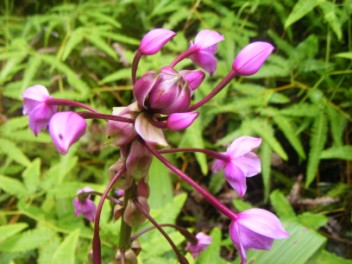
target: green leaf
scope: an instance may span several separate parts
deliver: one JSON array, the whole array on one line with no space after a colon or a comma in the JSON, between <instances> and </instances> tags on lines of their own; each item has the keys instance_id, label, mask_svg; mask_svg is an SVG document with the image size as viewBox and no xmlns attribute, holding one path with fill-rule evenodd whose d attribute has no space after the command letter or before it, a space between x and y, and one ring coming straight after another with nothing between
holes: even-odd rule
<instances>
[{"instance_id":1,"label":"green leaf","mask_svg":"<svg viewBox=\"0 0 352 264\"><path fill-rule=\"evenodd\" d=\"M28 193L27 189L25 187L19 180L2 175L0 175L0 189L2 189L6 192L9 193L18 197L22 197L27 195Z\"/></svg>"},{"instance_id":2,"label":"green leaf","mask_svg":"<svg viewBox=\"0 0 352 264\"><path fill-rule=\"evenodd\" d=\"M129 79L131 74L131 70L129 69L121 69L109 75L108 75L99 82L100 85L107 83L113 82L121 80Z\"/></svg>"},{"instance_id":3,"label":"green leaf","mask_svg":"<svg viewBox=\"0 0 352 264\"><path fill-rule=\"evenodd\" d=\"M253 206L248 202L238 199L234 199L233 202L234 206L237 210L241 212L242 211L243 211L253 208Z\"/></svg>"},{"instance_id":4,"label":"green leaf","mask_svg":"<svg viewBox=\"0 0 352 264\"><path fill-rule=\"evenodd\" d=\"M26 65L23 78L22 80L22 84L21 91L23 92L30 84L34 78L40 66L41 62L41 60L36 57L31 57Z\"/></svg>"},{"instance_id":5,"label":"green leaf","mask_svg":"<svg viewBox=\"0 0 352 264\"><path fill-rule=\"evenodd\" d=\"M262 169L261 175L262 177L264 189L264 199L265 203L268 200L271 187L271 169L272 155L272 151L268 144L266 142L262 142L261 146L260 147L260 157Z\"/></svg>"},{"instance_id":6,"label":"green leaf","mask_svg":"<svg viewBox=\"0 0 352 264\"><path fill-rule=\"evenodd\" d=\"M65 61L72 51L78 44L82 42L85 34L85 28L81 28L81 27L76 29L69 35L68 42L67 40L65 47L64 45L63 52L61 58L62 61Z\"/></svg>"},{"instance_id":7,"label":"green leaf","mask_svg":"<svg viewBox=\"0 0 352 264\"><path fill-rule=\"evenodd\" d=\"M85 11L84 15L86 15L92 18L96 19L96 21L100 23L109 24L117 28L121 28L121 24L117 22L114 18L101 12L89 11Z\"/></svg>"},{"instance_id":8,"label":"green leaf","mask_svg":"<svg viewBox=\"0 0 352 264\"><path fill-rule=\"evenodd\" d=\"M327 120L326 116L324 112L320 112L316 118L313 125L311 132L310 146L309 157L307 168L306 177L306 181L305 185L307 189L314 179L319 165L320 159L321 154L324 148L327 136Z\"/></svg>"},{"instance_id":9,"label":"green leaf","mask_svg":"<svg viewBox=\"0 0 352 264\"><path fill-rule=\"evenodd\" d=\"M54 67L55 68L60 72L66 75L68 81L72 86L74 89L81 93L81 98L83 99L88 97L89 93L89 88L85 82L80 79L76 73L65 64L59 61L57 58L50 55L40 54L36 54L39 58L49 65Z\"/></svg>"},{"instance_id":10,"label":"green leaf","mask_svg":"<svg viewBox=\"0 0 352 264\"><path fill-rule=\"evenodd\" d=\"M338 256L333 253L329 252L325 250L320 250L322 251L318 253L320 254L316 254L316 256L310 259L307 263L308 264L329 264L333 263L344 264L352 264L352 260L348 259L345 259Z\"/></svg>"},{"instance_id":11,"label":"green leaf","mask_svg":"<svg viewBox=\"0 0 352 264\"><path fill-rule=\"evenodd\" d=\"M274 135L274 131L272 127L266 120L258 118L251 120L251 126L256 133L262 138L263 138L266 143L284 160L287 160L288 158L286 153L279 142L275 137Z\"/></svg>"},{"instance_id":12,"label":"green leaf","mask_svg":"<svg viewBox=\"0 0 352 264\"><path fill-rule=\"evenodd\" d=\"M274 114L273 116L273 120L284 134L287 139L296 151L300 157L304 159L306 158L304 150L300 140L296 134L297 129L294 126L292 122L285 117L279 114Z\"/></svg>"},{"instance_id":13,"label":"green leaf","mask_svg":"<svg viewBox=\"0 0 352 264\"><path fill-rule=\"evenodd\" d=\"M22 176L24 180L25 185L30 193L34 194L39 185L40 181L40 170L41 160L40 158L36 158L26 169L23 173Z\"/></svg>"},{"instance_id":14,"label":"green leaf","mask_svg":"<svg viewBox=\"0 0 352 264\"><path fill-rule=\"evenodd\" d=\"M86 32L85 38L96 47L101 50L107 54L112 58L115 60L117 60L117 55L115 51L99 34L96 30L94 30L92 31Z\"/></svg>"},{"instance_id":15,"label":"green leaf","mask_svg":"<svg viewBox=\"0 0 352 264\"><path fill-rule=\"evenodd\" d=\"M324 215L314 214L309 212L305 212L298 216L298 218L303 225L309 228L311 228L317 230L318 228L323 226L327 224L328 220L328 218Z\"/></svg>"},{"instance_id":16,"label":"green leaf","mask_svg":"<svg viewBox=\"0 0 352 264\"><path fill-rule=\"evenodd\" d=\"M291 106L284 109L280 110L280 113L285 115L299 117L315 117L319 111L317 107L315 105L306 103L298 103L300 104L295 104Z\"/></svg>"},{"instance_id":17,"label":"green leaf","mask_svg":"<svg viewBox=\"0 0 352 264\"><path fill-rule=\"evenodd\" d=\"M0 138L0 144L1 148L0 149L0 153L2 153L6 155L10 158L14 160L24 166L28 166L32 163L30 161L19 147L16 146L13 142L3 138Z\"/></svg>"},{"instance_id":18,"label":"green leaf","mask_svg":"<svg viewBox=\"0 0 352 264\"><path fill-rule=\"evenodd\" d=\"M80 233L80 231L79 230L75 230L69 235L68 235L57 249L54 254L52 258L51 264L59 264L63 263L68 264L74 264L75 262L75 252L77 245Z\"/></svg>"},{"instance_id":19,"label":"green leaf","mask_svg":"<svg viewBox=\"0 0 352 264\"><path fill-rule=\"evenodd\" d=\"M161 208L172 201L173 193L173 189L170 174L167 168L159 160L154 158L151 165L149 172L149 180L148 180L150 188L150 195L148 199L148 203L150 204L151 208Z\"/></svg>"},{"instance_id":20,"label":"green leaf","mask_svg":"<svg viewBox=\"0 0 352 264\"><path fill-rule=\"evenodd\" d=\"M201 121L199 117L191 126L187 128L183 136L179 145L180 148L184 147L193 148L204 148L204 143L203 139L201 125ZM205 154L197 152L196 151L195 155L202 172L205 176L208 172L208 166Z\"/></svg>"},{"instance_id":21,"label":"green leaf","mask_svg":"<svg viewBox=\"0 0 352 264\"><path fill-rule=\"evenodd\" d=\"M340 21L338 19L336 15L338 8L337 8L335 3L326 1L319 3L319 8L323 11L324 15L324 20L327 21L327 22L336 35L339 41L341 41L342 37L342 28L341 30L342 25Z\"/></svg>"},{"instance_id":22,"label":"green leaf","mask_svg":"<svg viewBox=\"0 0 352 264\"><path fill-rule=\"evenodd\" d=\"M334 55L336 56L334 57L338 57L342 58L351 59L352 61L352 52L342 52Z\"/></svg>"},{"instance_id":23,"label":"green leaf","mask_svg":"<svg viewBox=\"0 0 352 264\"><path fill-rule=\"evenodd\" d=\"M291 25L306 15L314 9L319 3L323 1L324 0L298 0L295 5L292 11L285 22L285 26L284 24L285 29L286 29Z\"/></svg>"},{"instance_id":24,"label":"green leaf","mask_svg":"<svg viewBox=\"0 0 352 264\"><path fill-rule=\"evenodd\" d=\"M2 84L6 82L7 80L11 79L13 75L19 71L21 69L20 64L25 58L25 55L21 54L17 54L17 56L9 58L4 66L3 65L0 74L0 84Z\"/></svg>"},{"instance_id":25,"label":"green leaf","mask_svg":"<svg viewBox=\"0 0 352 264\"><path fill-rule=\"evenodd\" d=\"M320 155L320 158L323 159L337 159L348 160L352 160L352 146L350 145L347 145L343 146L333 147L322 151Z\"/></svg>"},{"instance_id":26,"label":"green leaf","mask_svg":"<svg viewBox=\"0 0 352 264\"><path fill-rule=\"evenodd\" d=\"M274 190L270 195L270 200L272 205L277 213L281 218L286 217L294 217L295 215L295 213L292 207L285 197L281 191L277 190Z\"/></svg>"},{"instance_id":27,"label":"green leaf","mask_svg":"<svg viewBox=\"0 0 352 264\"><path fill-rule=\"evenodd\" d=\"M327 111L329 119L330 127L333 140L335 146L342 146L343 144L343 134L346 128L348 121L343 115L336 111L332 104L328 104L327 107Z\"/></svg>"},{"instance_id":28,"label":"green leaf","mask_svg":"<svg viewBox=\"0 0 352 264\"><path fill-rule=\"evenodd\" d=\"M35 229L33 230L27 231L23 233L21 233L11 237L0 244L0 251L5 252L24 252L30 250L35 249L43 245L49 241L54 234L50 229Z\"/></svg>"},{"instance_id":29,"label":"green leaf","mask_svg":"<svg viewBox=\"0 0 352 264\"><path fill-rule=\"evenodd\" d=\"M18 233L29 226L28 225L27 223L11 223L13 224L9 224L0 226L0 235L1 233L0 240L0 244L3 240L4 242L7 238L12 236Z\"/></svg>"}]
</instances>

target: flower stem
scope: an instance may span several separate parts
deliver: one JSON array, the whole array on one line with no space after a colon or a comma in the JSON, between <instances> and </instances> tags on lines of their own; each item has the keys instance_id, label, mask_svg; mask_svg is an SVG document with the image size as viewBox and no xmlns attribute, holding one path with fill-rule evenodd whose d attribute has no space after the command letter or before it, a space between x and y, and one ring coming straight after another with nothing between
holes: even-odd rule
<instances>
[{"instance_id":1,"label":"flower stem","mask_svg":"<svg viewBox=\"0 0 352 264\"><path fill-rule=\"evenodd\" d=\"M198 152L203 153L207 155L216 159L225 161L229 161L229 156L226 155L215 151L205 149L195 148L177 148L173 149L165 149L159 150L157 151L161 154L173 153L180 152Z\"/></svg>"},{"instance_id":2,"label":"flower stem","mask_svg":"<svg viewBox=\"0 0 352 264\"><path fill-rule=\"evenodd\" d=\"M185 238L193 244L196 244L197 242L197 238L186 229L173 224L159 224L160 227L169 227L177 229ZM137 239L140 236L146 233L147 232L152 230L156 228L155 226L151 226L139 232L131 237L131 241L133 241Z\"/></svg>"},{"instance_id":3,"label":"flower stem","mask_svg":"<svg viewBox=\"0 0 352 264\"><path fill-rule=\"evenodd\" d=\"M46 104L51 105L62 105L78 107L86 109L89 111L96 113L99 113L99 111L93 108L92 107L82 103L70 100L65 99L49 98L46 102Z\"/></svg>"},{"instance_id":4,"label":"flower stem","mask_svg":"<svg viewBox=\"0 0 352 264\"><path fill-rule=\"evenodd\" d=\"M193 111L197 109L201 106L208 102L210 100L226 86L236 75L236 72L233 70L231 70L211 92L206 96L198 102L190 107L188 111Z\"/></svg>"},{"instance_id":5,"label":"flower stem","mask_svg":"<svg viewBox=\"0 0 352 264\"><path fill-rule=\"evenodd\" d=\"M167 234L160 226L155 220L154 218L150 216L150 215L143 207L138 200L139 199L133 199L134 204L135 204L138 209L158 230L158 231L162 233L162 234L169 243L173 249L177 256L180 263L183 264L187 264L189 263L185 257L181 254L176 246L169 236Z\"/></svg>"},{"instance_id":6,"label":"flower stem","mask_svg":"<svg viewBox=\"0 0 352 264\"><path fill-rule=\"evenodd\" d=\"M134 84L136 80L136 76L138 65L140 60L143 55L138 48L136 55L135 53L135 56L132 63L132 83Z\"/></svg>"},{"instance_id":7,"label":"flower stem","mask_svg":"<svg viewBox=\"0 0 352 264\"><path fill-rule=\"evenodd\" d=\"M99 202L96 213L95 218L94 224L93 245L93 263L96 264L101 264L101 244L99 232L100 216L104 202L109 192L113 186L120 176L124 174L126 171L126 167L125 165L121 167L121 168L114 176L109 183L104 192Z\"/></svg>"},{"instance_id":8,"label":"flower stem","mask_svg":"<svg viewBox=\"0 0 352 264\"><path fill-rule=\"evenodd\" d=\"M193 53L197 51L197 49L198 48L192 47L178 55L170 64L170 65L168 66L173 67L181 61L192 54Z\"/></svg>"},{"instance_id":9,"label":"flower stem","mask_svg":"<svg viewBox=\"0 0 352 264\"><path fill-rule=\"evenodd\" d=\"M80 116L86 119L101 119L115 121L129 123L134 123L135 120L130 118L123 117L116 115L111 115L98 113L84 112L77 112Z\"/></svg>"},{"instance_id":10,"label":"flower stem","mask_svg":"<svg viewBox=\"0 0 352 264\"><path fill-rule=\"evenodd\" d=\"M145 144L146 146L151 153L163 163L172 171L182 179L192 186L195 190L199 192L207 201L215 207L222 213L227 216L231 219L237 219L237 215L234 212L224 205L222 203L206 190L204 189L199 185L192 179L172 164L165 158L159 153L146 143Z\"/></svg>"}]
</instances>

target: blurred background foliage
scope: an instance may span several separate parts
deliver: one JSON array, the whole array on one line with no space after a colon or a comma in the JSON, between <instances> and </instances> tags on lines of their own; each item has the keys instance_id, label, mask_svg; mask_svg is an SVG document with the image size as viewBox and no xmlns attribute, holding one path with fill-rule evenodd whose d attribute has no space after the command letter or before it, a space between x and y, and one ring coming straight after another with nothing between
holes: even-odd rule
<instances>
[{"instance_id":1,"label":"blurred background foliage","mask_svg":"<svg viewBox=\"0 0 352 264\"><path fill-rule=\"evenodd\" d=\"M104 122L90 121L88 134L64 156L60 156L55 149L48 134L44 132L36 138L28 128L27 117L22 116L21 94L25 88L39 83L45 85L55 97L72 99L88 103L103 112L110 113L114 106L127 105L132 100L130 75L132 58L142 36L150 29L160 27L171 29L179 33L159 54L142 59L138 74L167 64L179 53L186 49L198 31L205 28L218 31L226 37L218 49L218 69L195 93L195 102L206 95L229 70L237 52L250 41L263 40L273 43L277 49L259 73L252 77L236 78L224 91L202 108L199 120L186 131L169 133L168 138L173 146L205 147L222 151L236 136L249 135L263 137L263 143L259 151L262 161L262 175L249 179L249 189L244 202L226 185L223 176L209 172L210 160L200 154L169 155L170 159L224 202L240 210L255 206L275 210L291 235L290 239L275 242L272 251L249 251L249 260L259 263L351 263L352 253L352 186L351 168L352 152L351 138L352 90L352 0L285 0L281 1L263 0L245 1L177 0L148 1L132 0L45 1L5 0L0 2L0 60L1 64L0 81L0 263L87 263L92 234L92 225L81 218L74 218L72 201L78 189L87 185L101 192L108 181L108 167L118 159L118 151L105 141ZM152 215L161 223L177 223L196 231L210 232L214 243L198 258L197 263L228 263L237 260L234 247L227 234L228 222L186 185L173 176L159 162L153 162L150 178ZM176 258L162 236L153 230L140 239L142 251L138 258L141 263L177 263ZM101 229L104 263L111 261L115 255L120 225L111 220L112 206L106 203L101 220ZM187 243L180 234L171 229L166 229L181 249ZM185 61L180 66L189 67L192 63ZM196 262L187 254L191 263Z\"/></svg>"}]
</instances>

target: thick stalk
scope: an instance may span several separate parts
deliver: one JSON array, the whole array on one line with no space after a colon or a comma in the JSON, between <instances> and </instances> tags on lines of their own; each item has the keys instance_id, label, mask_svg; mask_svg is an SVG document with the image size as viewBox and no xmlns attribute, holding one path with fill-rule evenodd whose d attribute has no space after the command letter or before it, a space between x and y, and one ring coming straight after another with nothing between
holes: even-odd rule
<instances>
[{"instance_id":1,"label":"thick stalk","mask_svg":"<svg viewBox=\"0 0 352 264\"><path fill-rule=\"evenodd\" d=\"M143 55L140 51L141 50L137 50L137 52L133 60L132 65L132 83L134 84L136 80L136 76L138 65L140 60Z\"/></svg>"},{"instance_id":2,"label":"thick stalk","mask_svg":"<svg viewBox=\"0 0 352 264\"><path fill-rule=\"evenodd\" d=\"M122 217L120 229L120 233L119 248L120 250L125 251L130 247L130 241L132 230L131 226L130 226L124 221L123 217ZM133 181L132 187L125 191L124 202L124 208L126 208L128 201L134 197L136 192L136 186L134 182Z\"/></svg>"},{"instance_id":3,"label":"thick stalk","mask_svg":"<svg viewBox=\"0 0 352 264\"><path fill-rule=\"evenodd\" d=\"M157 151L161 154L171 153L184 152L198 152L203 153L213 158L220 160L226 161L226 162L230 160L230 157L227 155L217 152L211 150L196 148L177 148L175 149L165 149L159 150Z\"/></svg>"},{"instance_id":4,"label":"thick stalk","mask_svg":"<svg viewBox=\"0 0 352 264\"><path fill-rule=\"evenodd\" d=\"M211 92L206 96L198 102L190 107L188 111L193 111L197 109L201 106L208 102L210 100L226 86L236 75L236 72L233 70L231 70Z\"/></svg>"},{"instance_id":5,"label":"thick stalk","mask_svg":"<svg viewBox=\"0 0 352 264\"><path fill-rule=\"evenodd\" d=\"M62 105L78 107L86 109L89 111L96 113L98 113L100 112L90 106L87 105L82 103L65 99L49 98L50 99L46 100L46 104L51 105Z\"/></svg>"},{"instance_id":6,"label":"thick stalk","mask_svg":"<svg viewBox=\"0 0 352 264\"><path fill-rule=\"evenodd\" d=\"M125 165L121 167L121 168L113 177L104 191L103 195L102 195L98 205L95 217L94 225L93 242L93 264L101 264L101 244L99 232L100 216L104 202L109 192L120 176L124 174L126 171L126 167Z\"/></svg>"},{"instance_id":7,"label":"thick stalk","mask_svg":"<svg viewBox=\"0 0 352 264\"><path fill-rule=\"evenodd\" d=\"M145 144L146 146L153 155L157 158L163 163L172 171L182 179L192 186L195 190L199 192L207 201L219 210L219 211L233 220L237 219L237 215L234 212L224 205L222 203L206 190L204 189L199 185L192 179L172 164L157 151L155 150L146 143Z\"/></svg>"},{"instance_id":8,"label":"thick stalk","mask_svg":"<svg viewBox=\"0 0 352 264\"><path fill-rule=\"evenodd\" d=\"M170 65L168 66L173 67L181 61L191 55L198 50L197 48L193 46L194 47L192 47L178 55L170 64Z\"/></svg>"},{"instance_id":9,"label":"thick stalk","mask_svg":"<svg viewBox=\"0 0 352 264\"><path fill-rule=\"evenodd\" d=\"M135 120L130 118L123 117L115 115L111 115L98 113L84 112L77 112L80 116L86 119L101 119L115 121L129 123L134 123Z\"/></svg>"}]
</instances>

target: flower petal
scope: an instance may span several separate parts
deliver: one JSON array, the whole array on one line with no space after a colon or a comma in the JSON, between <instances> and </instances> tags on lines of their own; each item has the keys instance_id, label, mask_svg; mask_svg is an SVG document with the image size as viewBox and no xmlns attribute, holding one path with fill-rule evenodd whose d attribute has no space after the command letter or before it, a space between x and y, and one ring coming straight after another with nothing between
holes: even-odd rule
<instances>
[{"instance_id":1,"label":"flower petal","mask_svg":"<svg viewBox=\"0 0 352 264\"><path fill-rule=\"evenodd\" d=\"M245 173L232 161L226 165L224 172L225 177L227 181L233 189L235 189L241 197L245 194L247 188L246 181Z\"/></svg>"},{"instance_id":2,"label":"flower petal","mask_svg":"<svg viewBox=\"0 0 352 264\"><path fill-rule=\"evenodd\" d=\"M214 45L223 40L224 40L224 36L215 31L209 30L202 30L197 34L195 38L194 45L202 49L210 47Z\"/></svg>"},{"instance_id":3,"label":"flower petal","mask_svg":"<svg viewBox=\"0 0 352 264\"><path fill-rule=\"evenodd\" d=\"M227 150L227 153L231 153L231 157L235 158L239 157L247 153L260 146L262 139L260 138L256 138L247 136L243 136L234 140Z\"/></svg>"}]
</instances>

